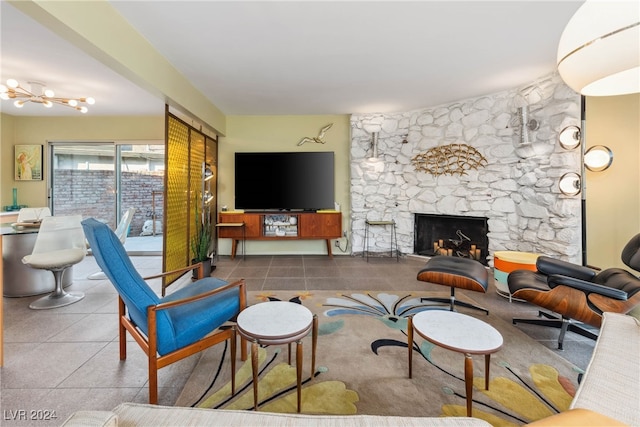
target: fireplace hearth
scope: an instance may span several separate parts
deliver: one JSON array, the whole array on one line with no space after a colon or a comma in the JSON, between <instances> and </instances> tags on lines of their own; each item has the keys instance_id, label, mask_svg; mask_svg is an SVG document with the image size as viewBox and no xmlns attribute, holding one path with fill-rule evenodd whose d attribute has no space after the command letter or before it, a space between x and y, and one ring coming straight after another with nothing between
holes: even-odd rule
<instances>
[{"instance_id":1,"label":"fireplace hearth","mask_svg":"<svg viewBox=\"0 0 640 427\"><path fill-rule=\"evenodd\" d=\"M488 244L488 219L484 217L478 217L451 215L430 214L416 213L414 225L414 253L427 256L452 256L469 258L477 260L487 266Z\"/></svg>"}]
</instances>

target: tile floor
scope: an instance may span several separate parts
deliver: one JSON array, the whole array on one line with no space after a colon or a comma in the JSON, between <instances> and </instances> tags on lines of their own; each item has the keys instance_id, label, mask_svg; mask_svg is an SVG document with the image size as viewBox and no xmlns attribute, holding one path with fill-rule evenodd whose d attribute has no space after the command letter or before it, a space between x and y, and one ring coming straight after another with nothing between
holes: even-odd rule
<instances>
[{"instance_id":1,"label":"tile floor","mask_svg":"<svg viewBox=\"0 0 640 427\"><path fill-rule=\"evenodd\" d=\"M52 310L29 310L28 305L36 297L4 298L5 346L4 366L1 370L0 384L2 412L0 422L1 426L60 425L72 411L83 409L109 409L124 401L147 402L147 374L146 359L135 342L130 341L127 360L121 362L118 357L117 306L116 294L108 280L87 280L88 275L100 270L90 256L74 267L74 283L67 289L84 291L86 297L76 304ZM426 259L410 256L396 259L371 257L367 263L362 257L336 256L332 259L321 256L247 256L245 260L226 257L216 260L215 276L230 280L245 278L249 290L435 290L442 291L444 287L417 281L416 275ZM582 369L586 368L595 342L568 332L564 351L555 350L558 330L528 325L516 326ZM174 403L199 357L195 355L159 371L159 404L170 405ZM536 316L536 308L525 303L511 302L497 294L492 284L486 295L466 291L468 296L491 311L491 315L499 316L510 322L513 317ZM144 277L161 271L161 258L157 256L133 256L134 263ZM28 420L30 410L55 411L56 419L48 421ZM151 284L159 290L159 281Z\"/></svg>"}]
</instances>

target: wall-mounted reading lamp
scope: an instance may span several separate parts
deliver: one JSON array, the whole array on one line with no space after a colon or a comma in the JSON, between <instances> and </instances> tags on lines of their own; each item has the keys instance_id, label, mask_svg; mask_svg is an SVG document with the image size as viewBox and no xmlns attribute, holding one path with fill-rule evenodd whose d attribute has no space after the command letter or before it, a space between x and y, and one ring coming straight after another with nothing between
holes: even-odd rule
<instances>
[{"instance_id":1,"label":"wall-mounted reading lamp","mask_svg":"<svg viewBox=\"0 0 640 427\"><path fill-rule=\"evenodd\" d=\"M369 122L362 125L364 130L372 135L372 147L373 155L368 159L372 160L378 158L378 134L382 128L381 124L373 122Z\"/></svg>"}]
</instances>

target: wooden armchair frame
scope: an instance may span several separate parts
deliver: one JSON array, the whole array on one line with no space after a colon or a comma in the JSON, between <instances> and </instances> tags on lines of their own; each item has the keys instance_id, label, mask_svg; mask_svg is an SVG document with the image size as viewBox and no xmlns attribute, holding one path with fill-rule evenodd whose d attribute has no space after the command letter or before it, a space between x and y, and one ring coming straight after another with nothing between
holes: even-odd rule
<instances>
[{"instance_id":1,"label":"wooden armchair frame","mask_svg":"<svg viewBox=\"0 0 640 427\"><path fill-rule=\"evenodd\" d=\"M232 377L231 375L232 395L235 391L236 343L236 326L232 325L207 336L189 345L162 356L157 355L157 328L156 317L158 311L164 310L198 301L234 288L238 288L240 297L240 311L246 307L246 286L244 278L208 292L182 299L150 306L147 309L147 319L149 336L147 337L140 331L135 323L127 317L126 305L122 298L118 296L119 339L120 360L125 360L127 355L127 348L126 331L128 331L148 357L149 404L158 404L158 386L157 371L162 368L226 340L230 340L231 363ZM198 276L202 276L203 270L202 264L198 263L186 268L175 270L143 278L146 280L189 271L199 268ZM247 347L245 338L241 338L241 360L247 360Z\"/></svg>"}]
</instances>

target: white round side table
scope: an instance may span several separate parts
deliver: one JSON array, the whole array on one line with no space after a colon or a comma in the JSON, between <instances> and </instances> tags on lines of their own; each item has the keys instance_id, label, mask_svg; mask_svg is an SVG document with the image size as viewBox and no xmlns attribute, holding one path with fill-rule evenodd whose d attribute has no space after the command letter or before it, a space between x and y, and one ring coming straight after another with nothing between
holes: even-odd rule
<instances>
[{"instance_id":1,"label":"white round side table","mask_svg":"<svg viewBox=\"0 0 640 427\"><path fill-rule=\"evenodd\" d=\"M465 354L465 381L467 416L472 416L473 367L472 354L485 355L485 389L489 390L489 378L490 356L501 348L503 343L503 337L495 328L483 321L467 315L452 311L438 310L427 310L418 313L408 319L408 333L409 378L412 378L413 334L414 330L425 339L440 347Z\"/></svg>"},{"instance_id":2,"label":"white round side table","mask_svg":"<svg viewBox=\"0 0 640 427\"><path fill-rule=\"evenodd\" d=\"M288 363L291 364L291 343L296 342L297 403L297 411L301 413L301 386L303 355L302 339L312 330L312 355L311 378L314 378L318 323L317 316L312 314L306 307L296 303L280 301L271 301L249 306L238 315L237 322L238 333L244 338L252 342L251 352L253 379L254 401L254 410L257 410L258 402L258 346L288 344L289 356Z\"/></svg>"}]
</instances>

